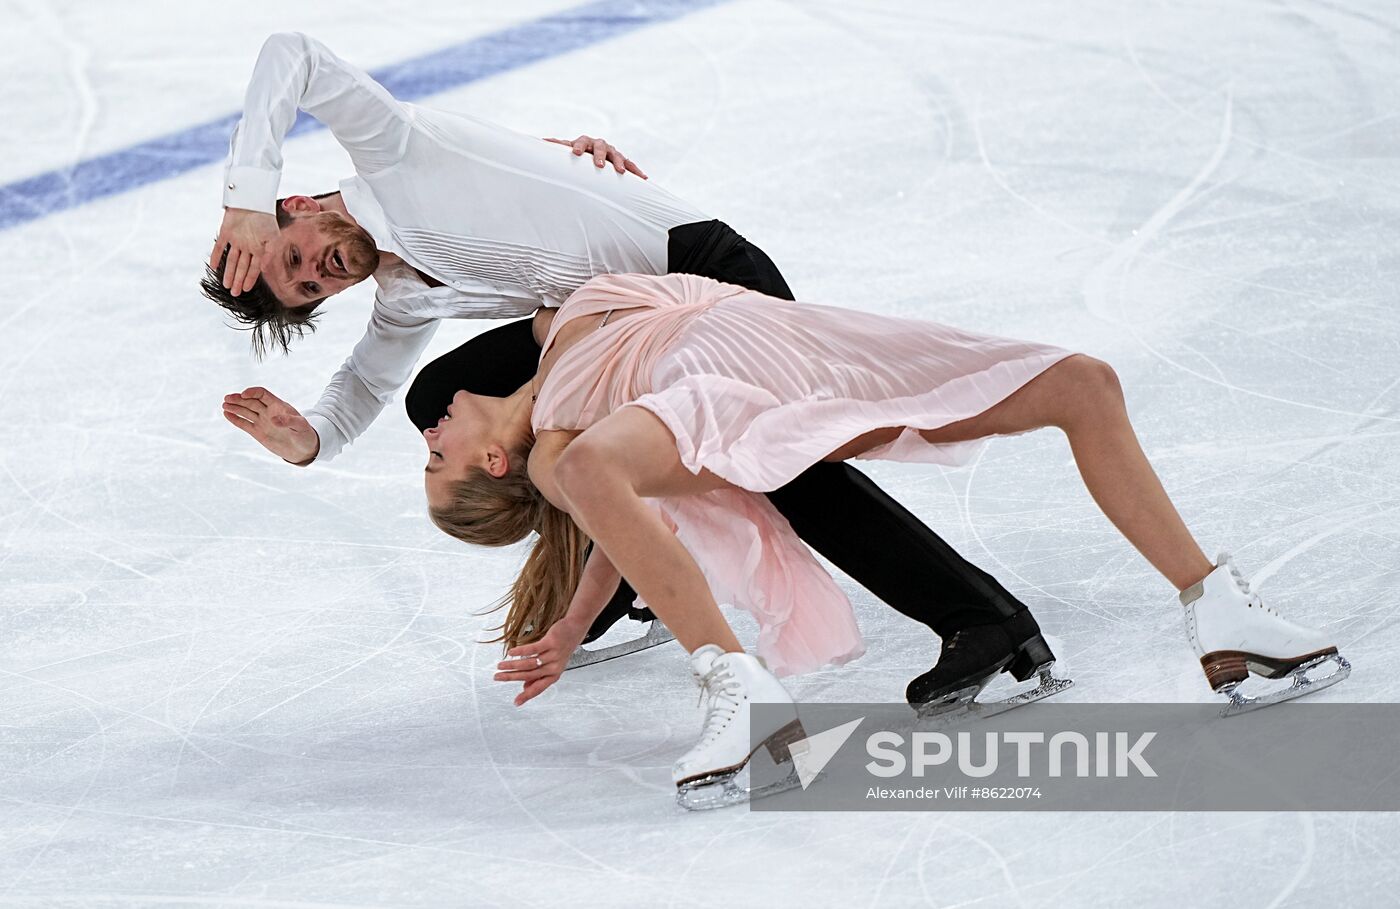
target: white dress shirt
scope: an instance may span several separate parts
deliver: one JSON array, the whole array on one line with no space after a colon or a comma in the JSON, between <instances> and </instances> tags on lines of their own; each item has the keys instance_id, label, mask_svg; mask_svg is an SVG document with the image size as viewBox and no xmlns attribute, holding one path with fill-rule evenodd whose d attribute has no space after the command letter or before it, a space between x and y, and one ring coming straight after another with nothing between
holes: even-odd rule
<instances>
[{"instance_id":1,"label":"white dress shirt","mask_svg":"<svg viewBox=\"0 0 1400 909\"><path fill-rule=\"evenodd\" d=\"M517 318L560 303L590 277L605 273L666 273L668 230L680 224L708 220L700 211L649 181L593 166L592 157L472 117L399 102L365 73L341 60L318 41L297 33L270 36L257 59L246 95L243 116L232 137L224 184L224 206L274 213L282 167L281 145L300 108L327 126L349 154L357 175L339 185L345 207L379 247L413 266L385 265L373 275L379 286L367 330L314 407L304 413L321 440L317 461L332 458L363 432L406 381L442 318ZM443 287L430 287L412 269L442 281Z\"/></svg>"}]
</instances>

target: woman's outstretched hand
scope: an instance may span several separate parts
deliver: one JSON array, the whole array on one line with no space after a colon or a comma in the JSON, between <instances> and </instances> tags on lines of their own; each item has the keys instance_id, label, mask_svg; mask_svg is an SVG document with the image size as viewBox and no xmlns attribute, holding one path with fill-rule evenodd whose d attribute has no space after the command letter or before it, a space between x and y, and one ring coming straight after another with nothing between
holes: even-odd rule
<instances>
[{"instance_id":1,"label":"woman's outstretched hand","mask_svg":"<svg viewBox=\"0 0 1400 909\"><path fill-rule=\"evenodd\" d=\"M511 649L507 653L507 658L499 662L494 680L508 682L523 682L523 688L513 701L518 708L540 694L558 680L573 653L582 642L587 628L577 628L565 618L555 623L540 640Z\"/></svg>"}]
</instances>

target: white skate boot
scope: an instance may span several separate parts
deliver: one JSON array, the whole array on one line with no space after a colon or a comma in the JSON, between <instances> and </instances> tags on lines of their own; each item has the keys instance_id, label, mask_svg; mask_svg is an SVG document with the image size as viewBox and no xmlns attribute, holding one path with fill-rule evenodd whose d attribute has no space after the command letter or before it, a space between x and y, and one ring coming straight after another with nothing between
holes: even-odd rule
<instances>
[{"instance_id":1,"label":"white skate boot","mask_svg":"<svg viewBox=\"0 0 1400 909\"><path fill-rule=\"evenodd\" d=\"M805 736L790 695L757 657L744 653L727 653L715 645L705 645L690 655L692 671L707 707L700 741L674 764L673 773L679 805L690 810L724 807L799 786L789 747ZM778 769L786 765L786 774L777 770L763 775L768 782L756 787L738 779L762 749ZM751 746L752 703L786 705L787 710L763 711L766 729L753 729Z\"/></svg>"},{"instance_id":2,"label":"white skate boot","mask_svg":"<svg viewBox=\"0 0 1400 909\"><path fill-rule=\"evenodd\" d=\"M1288 621L1263 604L1258 594L1253 593L1227 553L1219 554L1215 570L1178 596L1186 611L1187 633L1212 689L1229 697L1229 703L1221 710L1221 716L1230 716L1295 698L1333 685L1350 675L1351 666L1325 634ZM1251 672L1269 679L1291 678L1292 685L1255 698L1238 691ZM1314 679L1308 672L1329 664L1335 667L1331 673Z\"/></svg>"}]
</instances>

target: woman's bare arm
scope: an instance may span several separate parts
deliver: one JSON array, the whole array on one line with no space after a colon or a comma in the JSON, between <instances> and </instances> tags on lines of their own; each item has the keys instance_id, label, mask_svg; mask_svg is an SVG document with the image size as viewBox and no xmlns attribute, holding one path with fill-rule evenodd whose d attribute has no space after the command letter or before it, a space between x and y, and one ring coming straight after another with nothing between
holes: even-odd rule
<instances>
[{"instance_id":1,"label":"woman's bare arm","mask_svg":"<svg viewBox=\"0 0 1400 909\"><path fill-rule=\"evenodd\" d=\"M616 592L621 576L601 548L594 546L590 553L577 589L565 614L537 641L511 649L497 667L496 681L523 683L522 689L515 699L516 706L520 706L537 696L556 682L566 667L569 658L582 642L593 622ZM553 477L553 466L577 432L547 431L539 434L530 456L528 469L531 480L553 505L563 508Z\"/></svg>"},{"instance_id":2,"label":"woman's bare arm","mask_svg":"<svg viewBox=\"0 0 1400 909\"><path fill-rule=\"evenodd\" d=\"M594 546L590 552L578 587L564 616L559 620L559 624L567 624L571 634L576 634L580 640L585 636L595 620L616 593L621 579L620 573L599 547Z\"/></svg>"},{"instance_id":3,"label":"woman's bare arm","mask_svg":"<svg viewBox=\"0 0 1400 909\"><path fill-rule=\"evenodd\" d=\"M581 433L577 431L547 430L539 433L528 458L527 473L532 483L551 504L567 513L568 507L558 488L554 475L555 467L560 457L570 442Z\"/></svg>"},{"instance_id":4,"label":"woman's bare arm","mask_svg":"<svg viewBox=\"0 0 1400 909\"><path fill-rule=\"evenodd\" d=\"M622 577L600 548L595 546L591 551L577 590L561 623L567 622L582 637L616 591ZM554 506L567 512L568 508L559 491L554 479L554 468L566 447L580 432L555 430L540 432L529 457L528 470L531 481Z\"/></svg>"}]
</instances>

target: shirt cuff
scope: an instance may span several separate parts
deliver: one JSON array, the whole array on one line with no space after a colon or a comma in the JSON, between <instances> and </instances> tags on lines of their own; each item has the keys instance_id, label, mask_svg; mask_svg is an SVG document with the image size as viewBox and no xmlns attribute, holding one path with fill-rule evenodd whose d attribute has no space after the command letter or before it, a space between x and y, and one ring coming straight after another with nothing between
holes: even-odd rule
<instances>
[{"instance_id":1,"label":"shirt cuff","mask_svg":"<svg viewBox=\"0 0 1400 909\"><path fill-rule=\"evenodd\" d=\"M235 166L226 169L223 196L223 206L274 214L279 184L281 175L279 171L245 166Z\"/></svg>"},{"instance_id":2,"label":"shirt cuff","mask_svg":"<svg viewBox=\"0 0 1400 909\"><path fill-rule=\"evenodd\" d=\"M313 463L325 462L332 459L342 451L348 441L344 436L326 416L313 412L308 412L305 416L308 422L317 433L319 440L319 450Z\"/></svg>"}]
</instances>

